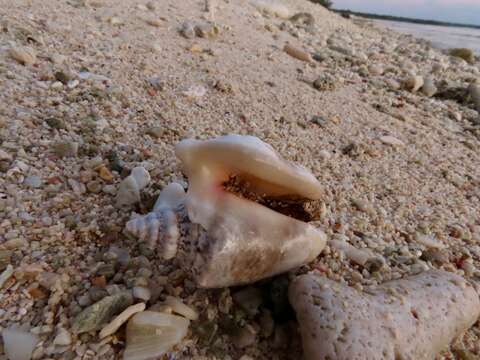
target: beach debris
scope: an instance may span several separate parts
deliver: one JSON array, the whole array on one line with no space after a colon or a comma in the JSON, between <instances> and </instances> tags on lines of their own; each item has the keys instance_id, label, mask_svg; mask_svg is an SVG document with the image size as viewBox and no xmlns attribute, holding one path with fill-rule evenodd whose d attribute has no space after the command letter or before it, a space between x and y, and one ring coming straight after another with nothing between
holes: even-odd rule
<instances>
[{"instance_id":1,"label":"beach debris","mask_svg":"<svg viewBox=\"0 0 480 360\"><path fill-rule=\"evenodd\" d=\"M464 60L468 63L470 64L474 64L475 62L475 54L473 50L468 48L452 48L454 49L450 49L449 54L454 57L460 58Z\"/></svg>"},{"instance_id":2,"label":"beach debris","mask_svg":"<svg viewBox=\"0 0 480 360\"><path fill-rule=\"evenodd\" d=\"M379 139L382 143L396 147L401 147L405 146L405 143L399 139L395 137L388 135L386 136L381 136Z\"/></svg>"},{"instance_id":3,"label":"beach debris","mask_svg":"<svg viewBox=\"0 0 480 360\"><path fill-rule=\"evenodd\" d=\"M372 261L375 257L369 250L365 249L358 249L348 243L344 241L338 240L331 240L328 245L333 248L338 252L343 253L350 260L359 265L364 266L367 262Z\"/></svg>"},{"instance_id":4,"label":"beach debris","mask_svg":"<svg viewBox=\"0 0 480 360\"><path fill-rule=\"evenodd\" d=\"M284 47L284 51L290 56L302 61L308 62L312 62L313 60L310 53L307 52L303 50L293 46L287 43Z\"/></svg>"},{"instance_id":5,"label":"beach debris","mask_svg":"<svg viewBox=\"0 0 480 360\"><path fill-rule=\"evenodd\" d=\"M291 14L290 10L285 4L278 0L254 0L252 3L256 8L259 12L274 16L285 19L289 18Z\"/></svg>"},{"instance_id":6,"label":"beach debris","mask_svg":"<svg viewBox=\"0 0 480 360\"><path fill-rule=\"evenodd\" d=\"M183 260L186 269L192 272L199 286L208 288L247 284L291 269L314 259L325 247L326 237L322 231L298 219L302 214L298 204L319 199L322 193L322 187L313 175L303 167L286 161L269 145L252 136L229 135L205 141L186 139L177 144L175 151L189 180L189 188L186 196L179 184L171 184L161 193L152 213L141 218L131 220L127 225L127 231L151 243L158 242L162 256L169 258L175 256L176 246L183 246L187 255ZM166 245L172 251L164 251Z\"/></svg>"},{"instance_id":7,"label":"beach debris","mask_svg":"<svg viewBox=\"0 0 480 360\"><path fill-rule=\"evenodd\" d=\"M108 336L112 335L125 323L134 315L137 313L144 311L146 306L145 303L138 303L128 307L118 315L109 323L103 327L99 334L99 338L102 339Z\"/></svg>"},{"instance_id":8,"label":"beach debris","mask_svg":"<svg viewBox=\"0 0 480 360\"><path fill-rule=\"evenodd\" d=\"M145 360L160 357L182 341L187 334L190 321L184 317L151 311L145 311L135 314L128 322L126 332L126 347L123 360Z\"/></svg>"},{"instance_id":9,"label":"beach debris","mask_svg":"<svg viewBox=\"0 0 480 360\"><path fill-rule=\"evenodd\" d=\"M132 205L136 203L140 202L140 191L148 185L150 181L150 176L148 172L145 168L141 167L136 167L132 169L132 170L130 175L123 180L120 184L116 197L116 207L128 206Z\"/></svg>"},{"instance_id":10,"label":"beach debris","mask_svg":"<svg viewBox=\"0 0 480 360\"><path fill-rule=\"evenodd\" d=\"M433 360L438 353L447 347L451 341L475 323L480 314L480 301L478 295L472 286L461 277L452 273L436 270L432 270L405 279L388 282L367 292L361 292L353 288L316 274L303 275L295 279L289 290L290 301L296 312L302 336L305 358L309 360L331 359L344 360L354 359L363 360L425 359Z\"/></svg>"},{"instance_id":11,"label":"beach debris","mask_svg":"<svg viewBox=\"0 0 480 360\"><path fill-rule=\"evenodd\" d=\"M186 194L182 186L177 183L171 183L161 191L152 211L146 215L132 219L126 225L126 230L138 238L146 242L151 248L157 247L162 258L166 260L172 259L176 254L180 234L178 226L178 221L176 211L184 203Z\"/></svg>"},{"instance_id":12,"label":"beach debris","mask_svg":"<svg viewBox=\"0 0 480 360\"><path fill-rule=\"evenodd\" d=\"M423 85L421 91L425 96L430 97L431 97L436 94L437 90L437 88L434 81L431 77L426 77Z\"/></svg>"},{"instance_id":13,"label":"beach debris","mask_svg":"<svg viewBox=\"0 0 480 360\"><path fill-rule=\"evenodd\" d=\"M37 336L29 332L19 328L6 328L1 331L2 336L3 340L4 348L7 359L14 360L31 360L32 353L37 344L39 340Z\"/></svg>"},{"instance_id":14,"label":"beach debris","mask_svg":"<svg viewBox=\"0 0 480 360\"><path fill-rule=\"evenodd\" d=\"M480 112L480 84L475 83L471 83L468 88L469 96L474 105L476 109L476 110Z\"/></svg>"},{"instance_id":15,"label":"beach debris","mask_svg":"<svg viewBox=\"0 0 480 360\"><path fill-rule=\"evenodd\" d=\"M417 92L424 84L424 80L422 76L412 75L404 80L403 83L403 87L407 90L413 92Z\"/></svg>"},{"instance_id":16,"label":"beach debris","mask_svg":"<svg viewBox=\"0 0 480 360\"><path fill-rule=\"evenodd\" d=\"M0 274L0 290L10 278L13 275L14 271L13 266L10 264L8 264L4 271Z\"/></svg>"},{"instance_id":17,"label":"beach debris","mask_svg":"<svg viewBox=\"0 0 480 360\"><path fill-rule=\"evenodd\" d=\"M133 303L132 295L128 292L121 292L110 296L107 296L86 308L79 314L75 318L72 324L72 330L77 334L88 332L101 329L104 325L110 321L112 317L122 311Z\"/></svg>"},{"instance_id":18,"label":"beach debris","mask_svg":"<svg viewBox=\"0 0 480 360\"><path fill-rule=\"evenodd\" d=\"M321 91L334 91L338 82L332 75L325 73L321 75L318 78L313 81L312 85L316 90Z\"/></svg>"},{"instance_id":19,"label":"beach debris","mask_svg":"<svg viewBox=\"0 0 480 360\"><path fill-rule=\"evenodd\" d=\"M35 52L32 48L26 47L14 47L9 50L9 52L10 56L15 60L21 64L26 66L29 65L33 65L37 62L37 57Z\"/></svg>"},{"instance_id":20,"label":"beach debris","mask_svg":"<svg viewBox=\"0 0 480 360\"><path fill-rule=\"evenodd\" d=\"M167 296L164 302L163 301L163 305L170 307L173 313L180 315L190 320L197 320L199 316L199 315L194 309L187 305L183 303L183 301L179 298L171 296Z\"/></svg>"}]
</instances>

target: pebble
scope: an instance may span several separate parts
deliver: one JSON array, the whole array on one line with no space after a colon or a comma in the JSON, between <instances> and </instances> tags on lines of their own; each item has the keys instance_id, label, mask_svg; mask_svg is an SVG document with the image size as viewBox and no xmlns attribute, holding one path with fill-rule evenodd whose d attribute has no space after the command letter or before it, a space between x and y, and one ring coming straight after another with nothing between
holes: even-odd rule
<instances>
[{"instance_id":1,"label":"pebble","mask_svg":"<svg viewBox=\"0 0 480 360\"><path fill-rule=\"evenodd\" d=\"M15 48L11 48L9 51L10 56L14 59L21 64L26 66L29 65L33 65L37 62L37 57L35 52L32 48L26 47L19 47Z\"/></svg>"},{"instance_id":2,"label":"pebble","mask_svg":"<svg viewBox=\"0 0 480 360\"><path fill-rule=\"evenodd\" d=\"M187 21L182 24L180 31L180 33L181 35L188 39L192 39L196 36L195 27L193 23L189 21Z\"/></svg>"},{"instance_id":3,"label":"pebble","mask_svg":"<svg viewBox=\"0 0 480 360\"><path fill-rule=\"evenodd\" d=\"M332 76L328 74L323 74L317 78L312 84L315 89L321 91L331 91L335 90L337 82L335 78Z\"/></svg>"},{"instance_id":4,"label":"pebble","mask_svg":"<svg viewBox=\"0 0 480 360\"><path fill-rule=\"evenodd\" d=\"M72 324L72 330L77 334L98 330L106 323L110 321L113 316L124 310L134 302L131 294L127 292L121 292L114 295L108 296L88 307L83 310L80 314L76 316Z\"/></svg>"},{"instance_id":5,"label":"pebble","mask_svg":"<svg viewBox=\"0 0 480 360\"><path fill-rule=\"evenodd\" d=\"M151 127L146 130L146 134L158 139L165 135L165 131L163 127L158 126L154 126L152 127Z\"/></svg>"},{"instance_id":6,"label":"pebble","mask_svg":"<svg viewBox=\"0 0 480 360\"><path fill-rule=\"evenodd\" d=\"M312 62L313 60L310 54L310 53L307 52L303 50L293 46L287 43L284 47L284 52L285 52L292 57L305 62Z\"/></svg>"},{"instance_id":7,"label":"pebble","mask_svg":"<svg viewBox=\"0 0 480 360\"><path fill-rule=\"evenodd\" d=\"M53 128L54 129L66 129L66 126L63 120L53 117L49 118L48 117L45 121L49 127Z\"/></svg>"},{"instance_id":8,"label":"pebble","mask_svg":"<svg viewBox=\"0 0 480 360\"><path fill-rule=\"evenodd\" d=\"M137 287L133 287L132 292L134 298L142 300L146 302L150 300L151 296L151 292L148 288L139 286L135 286Z\"/></svg>"},{"instance_id":9,"label":"pebble","mask_svg":"<svg viewBox=\"0 0 480 360\"><path fill-rule=\"evenodd\" d=\"M379 76L383 74L384 72L384 70L382 66L378 65L372 65L368 67L369 73L374 76Z\"/></svg>"},{"instance_id":10,"label":"pebble","mask_svg":"<svg viewBox=\"0 0 480 360\"><path fill-rule=\"evenodd\" d=\"M76 157L78 153L79 145L78 143L70 141L60 141L62 142L57 142L53 144L53 150L56 155L60 157Z\"/></svg>"},{"instance_id":11,"label":"pebble","mask_svg":"<svg viewBox=\"0 0 480 360\"><path fill-rule=\"evenodd\" d=\"M383 136L378 139L382 142L382 143L393 146L397 146L402 147L400 146L405 146L405 143L402 141L392 136Z\"/></svg>"},{"instance_id":12,"label":"pebble","mask_svg":"<svg viewBox=\"0 0 480 360\"><path fill-rule=\"evenodd\" d=\"M415 238L416 242L420 243L428 248L438 249L442 249L446 246L438 240L435 236L418 233L416 233Z\"/></svg>"},{"instance_id":13,"label":"pebble","mask_svg":"<svg viewBox=\"0 0 480 360\"><path fill-rule=\"evenodd\" d=\"M424 82L423 76L419 76L415 75L404 80L403 84L404 88L412 92L416 92L417 91L423 86Z\"/></svg>"},{"instance_id":14,"label":"pebble","mask_svg":"<svg viewBox=\"0 0 480 360\"><path fill-rule=\"evenodd\" d=\"M101 179L110 182L114 180L114 176L111 172L106 166L102 164L98 167L96 169Z\"/></svg>"},{"instance_id":15,"label":"pebble","mask_svg":"<svg viewBox=\"0 0 480 360\"><path fill-rule=\"evenodd\" d=\"M478 112L480 112L480 85L478 84L473 83L468 86L469 95Z\"/></svg>"},{"instance_id":16,"label":"pebble","mask_svg":"<svg viewBox=\"0 0 480 360\"><path fill-rule=\"evenodd\" d=\"M71 334L65 329L61 327L57 330L57 332L56 336L53 342L54 345L63 346L67 346L71 344L72 340Z\"/></svg>"},{"instance_id":17,"label":"pebble","mask_svg":"<svg viewBox=\"0 0 480 360\"><path fill-rule=\"evenodd\" d=\"M26 177L23 183L25 185L31 188L37 188L41 187L42 183L42 179L38 176L33 175L31 176Z\"/></svg>"},{"instance_id":18,"label":"pebble","mask_svg":"<svg viewBox=\"0 0 480 360\"><path fill-rule=\"evenodd\" d=\"M2 149L0 149L0 160L3 161L12 161L13 159L13 157L7 152Z\"/></svg>"},{"instance_id":19,"label":"pebble","mask_svg":"<svg viewBox=\"0 0 480 360\"><path fill-rule=\"evenodd\" d=\"M247 324L243 327L238 327L235 332L231 339L233 344L238 348L242 349L252 345L255 343L256 339L256 333L253 327Z\"/></svg>"},{"instance_id":20,"label":"pebble","mask_svg":"<svg viewBox=\"0 0 480 360\"><path fill-rule=\"evenodd\" d=\"M423 87L422 85L421 91L425 96L430 97L431 97L436 94L437 90L437 88L432 78L428 77L427 77L424 82Z\"/></svg>"},{"instance_id":21,"label":"pebble","mask_svg":"<svg viewBox=\"0 0 480 360\"><path fill-rule=\"evenodd\" d=\"M99 181L95 180L87 183L86 186L87 190L91 193L99 193L102 189L102 183Z\"/></svg>"}]
</instances>

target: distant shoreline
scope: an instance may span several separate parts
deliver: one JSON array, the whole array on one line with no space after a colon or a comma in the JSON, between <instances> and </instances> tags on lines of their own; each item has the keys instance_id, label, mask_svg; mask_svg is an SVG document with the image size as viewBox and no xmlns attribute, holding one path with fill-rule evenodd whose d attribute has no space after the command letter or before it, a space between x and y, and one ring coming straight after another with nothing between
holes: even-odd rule
<instances>
[{"instance_id":1,"label":"distant shoreline","mask_svg":"<svg viewBox=\"0 0 480 360\"><path fill-rule=\"evenodd\" d=\"M480 25L466 24L446 22L431 20L401 17L395 16L378 14L374 14L359 12L349 10L339 9L333 9L331 10L342 15L353 15L366 18L373 19L387 20L394 21L412 23L428 25L444 26L469 28L480 29Z\"/></svg>"}]
</instances>

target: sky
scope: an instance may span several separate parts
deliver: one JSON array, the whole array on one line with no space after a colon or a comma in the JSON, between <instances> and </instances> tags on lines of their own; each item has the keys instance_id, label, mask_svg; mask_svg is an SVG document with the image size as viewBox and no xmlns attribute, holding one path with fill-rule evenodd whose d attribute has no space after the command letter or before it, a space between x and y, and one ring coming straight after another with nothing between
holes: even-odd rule
<instances>
[{"instance_id":1,"label":"sky","mask_svg":"<svg viewBox=\"0 0 480 360\"><path fill-rule=\"evenodd\" d=\"M333 0L334 8L341 9L347 9L365 12L427 19L480 25L480 0Z\"/></svg>"}]
</instances>

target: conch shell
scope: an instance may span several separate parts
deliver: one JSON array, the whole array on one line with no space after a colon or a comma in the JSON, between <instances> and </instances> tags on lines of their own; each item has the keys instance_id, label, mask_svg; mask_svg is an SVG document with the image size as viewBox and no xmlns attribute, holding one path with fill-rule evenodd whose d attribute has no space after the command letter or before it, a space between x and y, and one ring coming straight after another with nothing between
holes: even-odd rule
<instances>
[{"instance_id":1,"label":"conch shell","mask_svg":"<svg viewBox=\"0 0 480 360\"><path fill-rule=\"evenodd\" d=\"M192 226L181 245L186 255L185 264L192 272L199 286L209 288L223 287L251 283L292 269L313 260L322 250L326 243L326 236L322 231L304 222L278 212L262 204L258 199L273 199L277 201L302 201L320 199L322 188L317 179L305 168L282 159L271 146L252 136L230 135L204 141L188 139L177 144L175 151L189 180L188 191L184 199L178 185L170 184L160 196L158 201L164 204L162 208L155 206L154 212L142 218L129 221L126 229L141 239L160 240L160 248L174 248L173 243L183 231L174 231L177 216L187 216ZM233 194L224 187L233 177L238 183L242 190ZM161 251L166 259L174 256L173 251ZM165 201L168 193L175 193L174 201ZM244 197L244 192L253 195L254 200Z\"/></svg>"}]
</instances>

